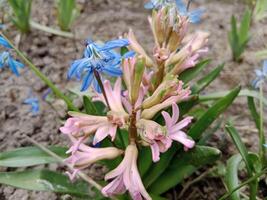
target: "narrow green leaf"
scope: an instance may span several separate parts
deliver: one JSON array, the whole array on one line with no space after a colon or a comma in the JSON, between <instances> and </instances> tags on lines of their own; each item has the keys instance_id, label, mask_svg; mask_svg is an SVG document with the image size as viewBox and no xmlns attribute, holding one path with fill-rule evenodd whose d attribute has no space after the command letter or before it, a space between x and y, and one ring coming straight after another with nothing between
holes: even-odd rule
<instances>
[{"instance_id":1,"label":"narrow green leaf","mask_svg":"<svg viewBox=\"0 0 267 200\"><path fill-rule=\"evenodd\" d=\"M222 64L220 65L213 70L204 77L197 81L195 85L194 84L192 88L191 89L193 94L197 94L198 93L208 86L212 81L216 79L222 70L224 66L224 64Z\"/></svg>"},{"instance_id":2,"label":"narrow green leaf","mask_svg":"<svg viewBox=\"0 0 267 200\"><path fill-rule=\"evenodd\" d=\"M247 9L242 19L240 26L239 36L240 40L240 44L244 44L244 43L246 44L248 42L249 38L249 32L251 20L251 12L248 10Z\"/></svg>"},{"instance_id":3,"label":"narrow green leaf","mask_svg":"<svg viewBox=\"0 0 267 200\"><path fill-rule=\"evenodd\" d=\"M153 193L154 194L161 194L167 191L178 184L193 173L199 168L203 166L203 165L210 164L214 162L218 159L220 158L221 153L218 149L210 147L204 146L196 146L195 148L187 152L184 152L179 154L173 158L169 166L168 167L160 177L149 187L149 191Z\"/></svg>"},{"instance_id":4,"label":"narrow green leaf","mask_svg":"<svg viewBox=\"0 0 267 200\"><path fill-rule=\"evenodd\" d=\"M177 146L175 145L173 145L168 151L161 155L161 157L159 161L150 167L148 172L144 177L143 182L146 188L152 184L161 174L165 171L169 164L175 154L177 150Z\"/></svg>"},{"instance_id":5,"label":"narrow green leaf","mask_svg":"<svg viewBox=\"0 0 267 200\"><path fill-rule=\"evenodd\" d=\"M60 162L58 160L51 156L46 153L42 150L37 147L22 147L24 148L20 148L5 152L0 153L0 166L9 167L26 167L30 166L44 164ZM63 147L50 146L48 149L63 158L67 158L66 150L67 152L67 148Z\"/></svg>"},{"instance_id":6,"label":"narrow green leaf","mask_svg":"<svg viewBox=\"0 0 267 200\"><path fill-rule=\"evenodd\" d=\"M0 172L0 183L15 187L29 190L42 191L52 191L57 193L70 194L75 196L84 197L89 197L88 184L82 181L77 181L73 184L68 177L59 173L47 170L28 170L30 171L12 172Z\"/></svg>"},{"instance_id":7,"label":"narrow green leaf","mask_svg":"<svg viewBox=\"0 0 267 200\"><path fill-rule=\"evenodd\" d=\"M206 101L212 100L219 99L227 95L230 91L223 91L219 92L211 93L207 95L199 95L199 101L203 102ZM239 95L237 96L252 97L256 99L260 99L260 95L258 91L247 89L242 89L239 94ZM267 107L267 99L265 98L263 98L263 102Z\"/></svg>"},{"instance_id":8,"label":"narrow green leaf","mask_svg":"<svg viewBox=\"0 0 267 200\"><path fill-rule=\"evenodd\" d=\"M198 121L194 124L193 125L188 132L189 135L194 139L198 139L201 135L212 123L215 119L229 107L237 96L240 91L241 87L237 87L230 92L224 97L216 101L213 106L210 107L207 111L207 112L202 115Z\"/></svg>"},{"instance_id":9,"label":"narrow green leaf","mask_svg":"<svg viewBox=\"0 0 267 200\"><path fill-rule=\"evenodd\" d=\"M252 117L258 130L260 130L260 117L258 113L255 105L254 98L252 97L247 97L248 107L250 111Z\"/></svg>"},{"instance_id":10,"label":"narrow green leaf","mask_svg":"<svg viewBox=\"0 0 267 200\"><path fill-rule=\"evenodd\" d=\"M250 162L248 155L248 151L245 146L240 137L237 131L230 122L228 122L225 127L225 128L231 137L244 161L245 162L248 173L250 176L252 173L252 164Z\"/></svg>"},{"instance_id":11,"label":"narrow green leaf","mask_svg":"<svg viewBox=\"0 0 267 200\"><path fill-rule=\"evenodd\" d=\"M94 115L99 115L99 114L96 107L89 97L85 96L83 96L83 101L85 110L87 114Z\"/></svg>"},{"instance_id":12,"label":"narrow green leaf","mask_svg":"<svg viewBox=\"0 0 267 200\"><path fill-rule=\"evenodd\" d=\"M235 154L237 155L233 155L227 162L226 171L226 180L225 180L227 187L228 191L231 191L238 186L239 181L238 176L238 169L240 164L242 160L242 158L240 154ZM239 193L237 190L236 192L232 193L232 194L230 197L231 200L240 200Z\"/></svg>"},{"instance_id":13,"label":"narrow green leaf","mask_svg":"<svg viewBox=\"0 0 267 200\"><path fill-rule=\"evenodd\" d=\"M204 60L200 62L194 67L187 70L183 72L179 75L179 80L181 80L185 83L187 83L195 78L211 61L210 59L206 59L208 60Z\"/></svg>"},{"instance_id":14,"label":"narrow green leaf","mask_svg":"<svg viewBox=\"0 0 267 200\"><path fill-rule=\"evenodd\" d=\"M147 173L149 169L152 164L152 154L150 148L146 147L148 148L143 148L139 151L138 162L138 166L139 172L142 178L146 173Z\"/></svg>"},{"instance_id":15,"label":"narrow green leaf","mask_svg":"<svg viewBox=\"0 0 267 200\"><path fill-rule=\"evenodd\" d=\"M167 198L164 198L160 196L152 194L149 195L151 196L153 200L167 200Z\"/></svg>"}]
</instances>

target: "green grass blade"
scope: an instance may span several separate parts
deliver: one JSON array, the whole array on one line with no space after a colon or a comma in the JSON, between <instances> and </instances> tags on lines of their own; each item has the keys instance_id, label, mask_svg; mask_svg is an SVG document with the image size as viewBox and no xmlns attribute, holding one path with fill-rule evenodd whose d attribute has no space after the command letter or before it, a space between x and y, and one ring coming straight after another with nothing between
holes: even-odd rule
<instances>
[{"instance_id":1,"label":"green grass blade","mask_svg":"<svg viewBox=\"0 0 267 200\"><path fill-rule=\"evenodd\" d=\"M193 125L188 132L188 136L189 135L194 139L199 139L203 132L211 125L214 120L230 106L239 93L241 89L241 87L237 87L231 91L224 97L216 101L213 106L210 107L207 111L207 112L202 115L198 121L194 124Z\"/></svg>"},{"instance_id":2,"label":"green grass blade","mask_svg":"<svg viewBox=\"0 0 267 200\"><path fill-rule=\"evenodd\" d=\"M242 158L240 154L235 154L237 155L233 155L227 162L226 171L225 181L227 186L228 191L230 191L237 187L239 183L238 174L238 169L240 164L242 160ZM238 191L235 191L235 192L231 194L230 199L233 200L240 200L240 195Z\"/></svg>"},{"instance_id":3,"label":"green grass blade","mask_svg":"<svg viewBox=\"0 0 267 200\"><path fill-rule=\"evenodd\" d=\"M60 162L59 160L53 157L37 147L21 147L23 148L18 148L10 151L2 152L0 154L0 166L7 167L25 167L43 164L54 163ZM67 158L66 150L67 152L67 148L63 147L49 146L51 147L48 147L49 150L63 158Z\"/></svg>"}]
</instances>

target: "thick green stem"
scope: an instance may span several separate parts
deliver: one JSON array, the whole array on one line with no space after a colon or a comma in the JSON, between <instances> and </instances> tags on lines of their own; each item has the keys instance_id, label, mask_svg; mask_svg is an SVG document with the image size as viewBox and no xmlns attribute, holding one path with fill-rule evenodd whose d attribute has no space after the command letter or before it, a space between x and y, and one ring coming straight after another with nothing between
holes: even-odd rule
<instances>
[{"instance_id":1,"label":"thick green stem","mask_svg":"<svg viewBox=\"0 0 267 200\"><path fill-rule=\"evenodd\" d=\"M259 140L259 153L263 166L267 165L266 164L266 151L264 146L263 145L265 144L264 127L264 116L263 112L264 114L263 101L263 84L261 84L260 87L260 123Z\"/></svg>"},{"instance_id":2,"label":"thick green stem","mask_svg":"<svg viewBox=\"0 0 267 200\"><path fill-rule=\"evenodd\" d=\"M61 92L46 76L34 65L31 61L27 59L21 51L15 47L7 37L2 33L0 33L3 38L9 43L17 54L25 63L45 84L49 87L51 88L51 89L57 97L63 100L64 100L67 105L69 110L78 111L79 111L72 103L70 99Z\"/></svg>"}]
</instances>

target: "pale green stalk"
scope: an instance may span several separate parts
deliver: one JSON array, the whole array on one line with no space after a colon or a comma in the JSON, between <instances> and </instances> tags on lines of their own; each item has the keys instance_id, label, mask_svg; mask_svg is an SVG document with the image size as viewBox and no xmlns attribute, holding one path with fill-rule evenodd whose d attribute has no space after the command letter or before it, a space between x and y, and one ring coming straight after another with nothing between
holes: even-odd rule
<instances>
[{"instance_id":1,"label":"pale green stalk","mask_svg":"<svg viewBox=\"0 0 267 200\"><path fill-rule=\"evenodd\" d=\"M260 122L259 139L259 153L261 160L261 161L264 167L266 164L266 151L264 146L263 145L265 144L264 127L264 115L263 98L263 85L261 82L260 87Z\"/></svg>"},{"instance_id":2,"label":"pale green stalk","mask_svg":"<svg viewBox=\"0 0 267 200\"><path fill-rule=\"evenodd\" d=\"M67 105L69 110L78 111L79 111L73 104L70 99L61 92L46 76L33 64L30 60L26 58L22 52L14 46L8 38L2 33L0 33L0 34L12 47L17 54L25 63L45 84L49 87L50 87L54 94L59 98L63 100L64 100Z\"/></svg>"}]
</instances>

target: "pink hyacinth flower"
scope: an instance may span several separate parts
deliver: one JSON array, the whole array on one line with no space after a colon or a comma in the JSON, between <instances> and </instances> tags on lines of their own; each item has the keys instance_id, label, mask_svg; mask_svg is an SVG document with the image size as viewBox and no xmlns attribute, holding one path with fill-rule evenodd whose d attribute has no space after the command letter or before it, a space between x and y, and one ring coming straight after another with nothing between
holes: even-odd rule
<instances>
[{"instance_id":1,"label":"pink hyacinth flower","mask_svg":"<svg viewBox=\"0 0 267 200\"><path fill-rule=\"evenodd\" d=\"M147 200L152 200L152 199L147 192L143 184L140 176L138 171L137 164L138 151L136 146L135 144L131 144L126 148L125 155L123 160L119 165L119 166L110 172L105 176L105 180L113 179L113 181L112 181L102 189L102 192L104 196L109 197L114 196L112 195L122 194L128 190L133 200L142 200L143 198Z\"/></svg>"},{"instance_id":2,"label":"pink hyacinth flower","mask_svg":"<svg viewBox=\"0 0 267 200\"><path fill-rule=\"evenodd\" d=\"M149 144L151 149L152 154L152 158L153 162L156 162L160 160L160 153L164 153L165 152L171 147L172 141L166 134L163 127L157 123L151 120L140 119L137 123L138 131L141 136L145 142Z\"/></svg>"},{"instance_id":3,"label":"pink hyacinth flower","mask_svg":"<svg viewBox=\"0 0 267 200\"><path fill-rule=\"evenodd\" d=\"M101 141L108 136L110 136L112 140L114 140L116 135L116 131L119 126L122 126L123 122L119 119L113 118L110 116L96 116L79 113L73 112L69 112L69 114L73 117L71 117L65 122L64 126L60 128L60 131L65 134L72 135L77 138L79 137L83 137L83 138L88 136L91 134L95 133L94 139L93 142L94 145Z\"/></svg>"},{"instance_id":4,"label":"pink hyacinth flower","mask_svg":"<svg viewBox=\"0 0 267 200\"><path fill-rule=\"evenodd\" d=\"M168 137L173 140L177 141L183 144L185 149L186 150L194 147L195 143L194 141L187 136L185 132L182 131L183 127L184 128L190 124L193 118L191 117L187 117L182 120L178 122L177 122L179 118L179 109L177 105L178 104L172 104L172 118L167 112L163 111L162 114L164 118L165 121L168 134Z\"/></svg>"},{"instance_id":5,"label":"pink hyacinth flower","mask_svg":"<svg viewBox=\"0 0 267 200\"><path fill-rule=\"evenodd\" d=\"M81 144L81 141L77 140L72 136L70 134L70 138L72 142L72 146L71 147L67 152L67 153L71 153L71 156L64 161L74 167L73 173L67 172L67 173L72 181L73 180L79 170L86 168L92 164L100 160L107 159L113 159L122 154L124 152L123 151L114 147L98 148L96 148L90 147L84 144Z\"/></svg>"},{"instance_id":6,"label":"pink hyacinth flower","mask_svg":"<svg viewBox=\"0 0 267 200\"><path fill-rule=\"evenodd\" d=\"M156 114L157 113L163 109L168 107L174 103L174 102L177 103L184 101L188 99L191 92L190 88L187 88L183 89L183 82L181 81L179 81L176 88L175 95L169 97L162 102L151 107L143 110L141 117L145 119L152 119Z\"/></svg>"},{"instance_id":7,"label":"pink hyacinth flower","mask_svg":"<svg viewBox=\"0 0 267 200\"><path fill-rule=\"evenodd\" d=\"M113 114L124 115L122 116L127 115L122 105L121 94L121 78L118 78L115 83L113 90L109 80L105 80L103 84L104 88L107 98L111 111ZM103 94L98 93L97 92L93 98L93 101L100 101L104 103L107 107Z\"/></svg>"}]
</instances>

